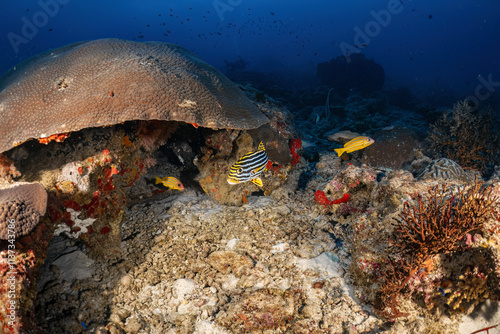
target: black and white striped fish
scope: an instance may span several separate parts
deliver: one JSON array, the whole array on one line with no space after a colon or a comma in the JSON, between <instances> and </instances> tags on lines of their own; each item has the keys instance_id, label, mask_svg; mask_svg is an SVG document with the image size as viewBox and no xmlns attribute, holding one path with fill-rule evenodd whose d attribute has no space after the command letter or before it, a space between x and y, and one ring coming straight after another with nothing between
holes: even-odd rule
<instances>
[{"instance_id":1,"label":"black and white striped fish","mask_svg":"<svg viewBox=\"0 0 500 334\"><path fill-rule=\"evenodd\" d=\"M268 157L264 145L261 140L257 151L248 153L241 158L234 164L231 167L226 181L230 184L236 184L251 181L258 186L262 187L263 183L259 176L265 169L268 162Z\"/></svg>"}]
</instances>

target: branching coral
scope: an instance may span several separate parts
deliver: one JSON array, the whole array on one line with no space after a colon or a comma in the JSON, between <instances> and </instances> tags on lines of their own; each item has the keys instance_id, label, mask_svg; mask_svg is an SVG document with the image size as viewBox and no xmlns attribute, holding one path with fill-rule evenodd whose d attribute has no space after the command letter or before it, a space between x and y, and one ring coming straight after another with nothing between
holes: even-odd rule
<instances>
[{"instance_id":1,"label":"branching coral","mask_svg":"<svg viewBox=\"0 0 500 334\"><path fill-rule=\"evenodd\" d=\"M446 185L429 190L430 198L426 203L420 195L415 206L405 203L402 211L397 219L396 240L395 245L409 253L417 255L424 261L434 254L452 252L463 249L466 235L476 231L479 231L488 218L493 217L493 206L495 199L491 194L492 188L485 188L481 182L475 182L472 187L460 190L455 196Z\"/></svg>"},{"instance_id":2,"label":"branching coral","mask_svg":"<svg viewBox=\"0 0 500 334\"><path fill-rule=\"evenodd\" d=\"M455 195L449 187L445 185L429 190L429 197L426 202L420 195L415 204L405 203L403 209L396 220L394 239L391 243L390 251L397 258L390 258L381 274L383 283L377 293L376 307L381 315L393 319L403 315L398 309L397 297L407 291L407 284L412 277L417 274L423 274L422 269L432 270L432 258L438 254L462 252L470 247L469 236L473 233L480 233L484 224L491 218L495 217L494 205L498 199L492 194L492 188L484 186L482 182L476 180L472 186L459 190Z\"/></svg>"},{"instance_id":3,"label":"branching coral","mask_svg":"<svg viewBox=\"0 0 500 334\"><path fill-rule=\"evenodd\" d=\"M468 270L465 274L460 276L457 283L447 289L443 290L446 300L446 304L450 306L454 310L461 308L469 304L475 305L489 296L489 292L487 284L487 276L485 276L480 273L475 273Z\"/></svg>"},{"instance_id":4,"label":"branching coral","mask_svg":"<svg viewBox=\"0 0 500 334\"><path fill-rule=\"evenodd\" d=\"M493 115L489 113L474 112L472 108L465 100L457 103L451 112L446 113L438 120L430 126L431 130L427 140L436 157L445 157L455 161L464 168L470 168L478 170L483 173L488 172L488 169L493 166L498 158L497 154L498 148L498 137L493 130Z\"/></svg>"}]
</instances>

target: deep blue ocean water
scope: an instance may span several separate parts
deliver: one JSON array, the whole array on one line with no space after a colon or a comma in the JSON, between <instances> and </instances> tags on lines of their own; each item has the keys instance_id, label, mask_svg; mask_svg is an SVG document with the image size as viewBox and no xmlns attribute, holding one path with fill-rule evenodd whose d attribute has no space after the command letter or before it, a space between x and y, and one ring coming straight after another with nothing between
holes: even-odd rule
<instances>
[{"instance_id":1,"label":"deep blue ocean water","mask_svg":"<svg viewBox=\"0 0 500 334\"><path fill-rule=\"evenodd\" d=\"M351 52L360 52L383 66L386 74L385 87L407 86L415 93L434 94L453 92L459 98L481 94L481 103L500 92L500 2L495 0L456 1L402 0L310 1L217 0L193 1L167 0L123 1L67 0L4 0L0 6L0 74L21 61L43 51L77 41L111 37L142 41L157 40L179 44L197 53L202 59L221 69L227 63L241 58L248 62L248 68L262 72L278 71L291 77L304 75L314 77L317 64ZM297 87L310 81L292 81Z\"/></svg>"}]
</instances>

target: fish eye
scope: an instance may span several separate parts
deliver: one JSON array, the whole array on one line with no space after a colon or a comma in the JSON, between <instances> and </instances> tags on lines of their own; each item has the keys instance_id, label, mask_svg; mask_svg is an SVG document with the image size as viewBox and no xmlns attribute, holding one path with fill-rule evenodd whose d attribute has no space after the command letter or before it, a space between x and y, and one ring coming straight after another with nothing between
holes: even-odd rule
<instances>
[{"instance_id":1,"label":"fish eye","mask_svg":"<svg viewBox=\"0 0 500 334\"><path fill-rule=\"evenodd\" d=\"M236 171L239 173L243 173L243 168L240 168Z\"/></svg>"}]
</instances>

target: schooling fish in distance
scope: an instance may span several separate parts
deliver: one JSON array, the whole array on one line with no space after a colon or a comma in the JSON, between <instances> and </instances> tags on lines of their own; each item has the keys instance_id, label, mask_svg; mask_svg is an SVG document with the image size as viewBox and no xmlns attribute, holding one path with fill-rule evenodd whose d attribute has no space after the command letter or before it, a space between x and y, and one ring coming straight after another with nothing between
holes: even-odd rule
<instances>
[{"instance_id":1,"label":"schooling fish in distance","mask_svg":"<svg viewBox=\"0 0 500 334\"><path fill-rule=\"evenodd\" d=\"M345 143L343 148L334 149L336 153L337 153L339 157L345 152L346 153L350 153L364 148L374 143L375 142L372 138L364 136L359 136Z\"/></svg>"},{"instance_id":2,"label":"schooling fish in distance","mask_svg":"<svg viewBox=\"0 0 500 334\"><path fill-rule=\"evenodd\" d=\"M257 186L262 187L263 185L262 181L259 176L265 169L268 161L268 157L263 143L261 141L258 147L258 151L251 152L245 155L241 158L234 164L230 168L227 178L227 182L232 185L250 181L257 185Z\"/></svg>"},{"instance_id":3,"label":"schooling fish in distance","mask_svg":"<svg viewBox=\"0 0 500 334\"><path fill-rule=\"evenodd\" d=\"M171 176L162 178L159 178L157 175L155 184L162 184L166 187L171 189L180 190L184 190L184 187L181 181L180 181L176 178Z\"/></svg>"}]
</instances>

